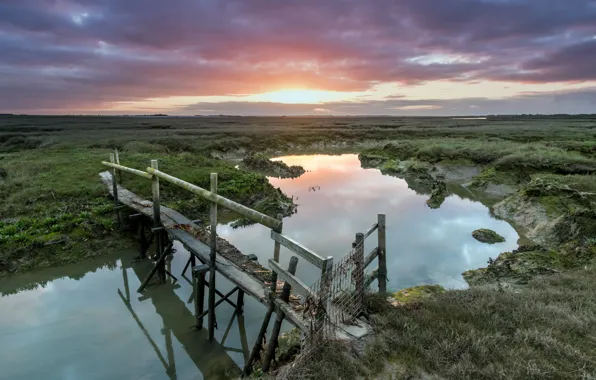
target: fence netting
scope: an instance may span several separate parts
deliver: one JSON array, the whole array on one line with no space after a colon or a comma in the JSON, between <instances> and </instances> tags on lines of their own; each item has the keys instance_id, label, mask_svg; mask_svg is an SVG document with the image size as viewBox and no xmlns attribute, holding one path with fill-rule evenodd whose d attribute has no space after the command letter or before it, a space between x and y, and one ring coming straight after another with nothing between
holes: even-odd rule
<instances>
[{"instance_id":1,"label":"fence netting","mask_svg":"<svg viewBox=\"0 0 596 380\"><path fill-rule=\"evenodd\" d=\"M364 239L356 244L348 254L341 261L334 263L332 273L327 278L323 278L314 283L310 288L311 296L307 298L304 304L304 318L308 325L304 332L300 353L294 362L279 373L277 378L284 379L292 379L295 368L299 367L316 358L314 357L318 349L331 339L337 339L338 335L346 326L357 325L356 321L364 310L364 293L368 285L364 265Z\"/></svg>"}]
</instances>

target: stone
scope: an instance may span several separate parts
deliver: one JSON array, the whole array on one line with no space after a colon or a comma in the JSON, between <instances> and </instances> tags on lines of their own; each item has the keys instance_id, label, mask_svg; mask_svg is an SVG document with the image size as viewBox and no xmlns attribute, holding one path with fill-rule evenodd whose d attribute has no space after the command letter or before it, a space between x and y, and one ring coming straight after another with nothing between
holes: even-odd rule
<instances>
[{"instance_id":1,"label":"stone","mask_svg":"<svg viewBox=\"0 0 596 380\"><path fill-rule=\"evenodd\" d=\"M477 240L483 243L492 244L498 243L505 242L505 238L493 231L489 229L479 229L472 232L472 236Z\"/></svg>"}]
</instances>

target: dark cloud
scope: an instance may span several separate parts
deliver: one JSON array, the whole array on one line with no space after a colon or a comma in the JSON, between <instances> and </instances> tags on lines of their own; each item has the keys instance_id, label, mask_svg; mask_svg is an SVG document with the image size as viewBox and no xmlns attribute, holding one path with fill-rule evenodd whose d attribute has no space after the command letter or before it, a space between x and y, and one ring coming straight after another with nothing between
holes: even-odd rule
<instances>
[{"instance_id":1,"label":"dark cloud","mask_svg":"<svg viewBox=\"0 0 596 380\"><path fill-rule=\"evenodd\" d=\"M364 90L378 83L397 82L408 84L444 79L457 81L500 80L543 83L596 80L596 2L592 0L428 0L363 2L358 0L315 1L241 0L127 0L21 0L0 2L0 111L21 111L104 108L117 101L128 101L167 96L244 94L293 87L305 87L332 90Z\"/></svg>"}]
</instances>

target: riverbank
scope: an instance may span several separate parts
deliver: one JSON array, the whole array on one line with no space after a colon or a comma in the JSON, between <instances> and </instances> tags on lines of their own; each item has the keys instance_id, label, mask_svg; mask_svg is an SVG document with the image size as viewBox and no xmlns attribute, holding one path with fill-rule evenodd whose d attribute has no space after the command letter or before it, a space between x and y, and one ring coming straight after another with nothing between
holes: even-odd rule
<instances>
[{"instance_id":1,"label":"riverbank","mask_svg":"<svg viewBox=\"0 0 596 380\"><path fill-rule=\"evenodd\" d=\"M135 244L131 236L120 228L115 217L114 205L99 177L99 173L106 169L100 163L108 157L109 149L41 149L2 154L1 164L7 175L0 180L0 198L4 199L0 206L0 277L37 268L56 266L120 250ZM159 158L160 169L203 187L209 188L209 173L218 172L220 181L219 191L221 195L273 216L278 214L291 215L295 210L295 204L279 190L270 185L265 176L235 169L233 165L227 162L187 153L155 153L123 151L120 156L122 164L141 169L147 167L150 159ZM161 188L163 204L198 219L204 218L208 211L208 205L190 194L164 182ZM150 200L151 185L145 179L124 173L121 180L129 189ZM225 215L230 221L238 218L233 215Z\"/></svg>"}]
</instances>

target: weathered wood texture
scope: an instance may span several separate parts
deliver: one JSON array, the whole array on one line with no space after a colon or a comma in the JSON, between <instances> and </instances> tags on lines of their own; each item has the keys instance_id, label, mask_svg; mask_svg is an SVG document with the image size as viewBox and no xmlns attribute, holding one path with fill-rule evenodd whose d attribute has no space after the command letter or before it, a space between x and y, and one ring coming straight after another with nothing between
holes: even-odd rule
<instances>
[{"instance_id":1,"label":"weathered wood texture","mask_svg":"<svg viewBox=\"0 0 596 380\"><path fill-rule=\"evenodd\" d=\"M135 169L120 165L116 163L112 163L104 161L102 161L102 165L121 171L136 175L144 178L151 179L152 179L152 175L143 171Z\"/></svg>"},{"instance_id":2,"label":"weathered wood texture","mask_svg":"<svg viewBox=\"0 0 596 380\"><path fill-rule=\"evenodd\" d=\"M246 256L224 239L217 237L216 271L226 278L239 286L240 289L264 305L269 305L268 299L270 291L269 284L271 277L271 271ZM210 247L204 243L209 241L210 234L204 229L192 223L192 221L180 213L165 206L161 206L161 221L170 237L180 242L186 249L203 263L208 263L210 259ZM152 202L145 200L121 186L117 186L121 203L146 216L153 218L153 207ZM299 328L304 328L304 321L301 315L289 307L284 311L292 323ZM100 173L100 177L110 193L113 192L111 174L107 171Z\"/></svg>"},{"instance_id":3,"label":"weathered wood texture","mask_svg":"<svg viewBox=\"0 0 596 380\"><path fill-rule=\"evenodd\" d=\"M273 271L277 273L279 279L283 280L291 285L295 293L296 293L304 297L314 296L310 290L308 286L295 276L282 268L278 263L271 259L269 261L269 266Z\"/></svg>"},{"instance_id":4,"label":"weathered wood texture","mask_svg":"<svg viewBox=\"0 0 596 380\"><path fill-rule=\"evenodd\" d=\"M378 223L376 223L368 230L364 233L364 235L363 239L365 239L371 235L374 231L378 229Z\"/></svg>"},{"instance_id":5,"label":"weathered wood texture","mask_svg":"<svg viewBox=\"0 0 596 380\"><path fill-rule=\"evenodd\" d=\"M327 259L324 259L313 251L305 247L299 243L281 234L271 231L271 237L274 241L278 242L285 247L289 249L293 252L299 255L303 258L319 268L323 269Z\"/></svg>"},{"instance_id":6,"label":"weathered wood texture","mask_svg":"<svg viewBox=\"0 0 596 380\"><path fill-rule=\"evenodd\" d=\"M208 302L209 306L208 325L208 338L211 342L214 338L215 320L215 308L216 270L217 237L218 210L216 202L211 202L210 207L210 239L209 243L210 247L209 263L210 267L209 286L209 298ZM210 189L212 194L217 194L217 173L210 173Z\"/></svg>"},{"instance_id":7,"label":"weathered wood texture","mask_svg":"<svg viewBox=\"0 0 596 380\"><path fill-rule=\"evenodd\" d=\"M211 192L207 190L157 170L152 168L146 168L147 172L167 181L183 188L191 192L200 196L205 199L215 203L220 206L235 212L253 221L262 224L277 231L282 227L282 222L252 209Z\"/></svg>"},{"instance_id":8,"label":"weathered wood texture","mask_svg":"<svg viewBox=\"0 0 596 380\"><path fill-rule=\"evenodd\" d=\"M379 292L386 293L387 289L387 274L386 251L386 218L385 214L378 214L378 256L379 257L378 264L378 278Z\"/></svg>"},{"instance_id":9,"label":"weathered wood texture","mask_svg":"<svg viewBox=\"0 0 596 380\"><path fill-rule=\"evenodd\" d=\"M378 247L376 247L365 257L364 262L364 268L368 267L374 260L378 255Z\"/></svg>"},{"instance_id":10,"label":"weathered wood texture","mask_svg":"<svg viewBox=\"0 0 596 380\"><path fill-rule=\"evenodd\" d=\"M263 363L263 371L267 372L274 357L276 348L277 348L279 335L285 314L281 309L278 309L276 319L271 333ZM290 282L286 281L283 286L281 297L282 302L288 302L290 294L291 288ZM296 272L298 262L298 258L292 255L287 272L289 275L294 276Z\"/></svg>"}]
</instances>

